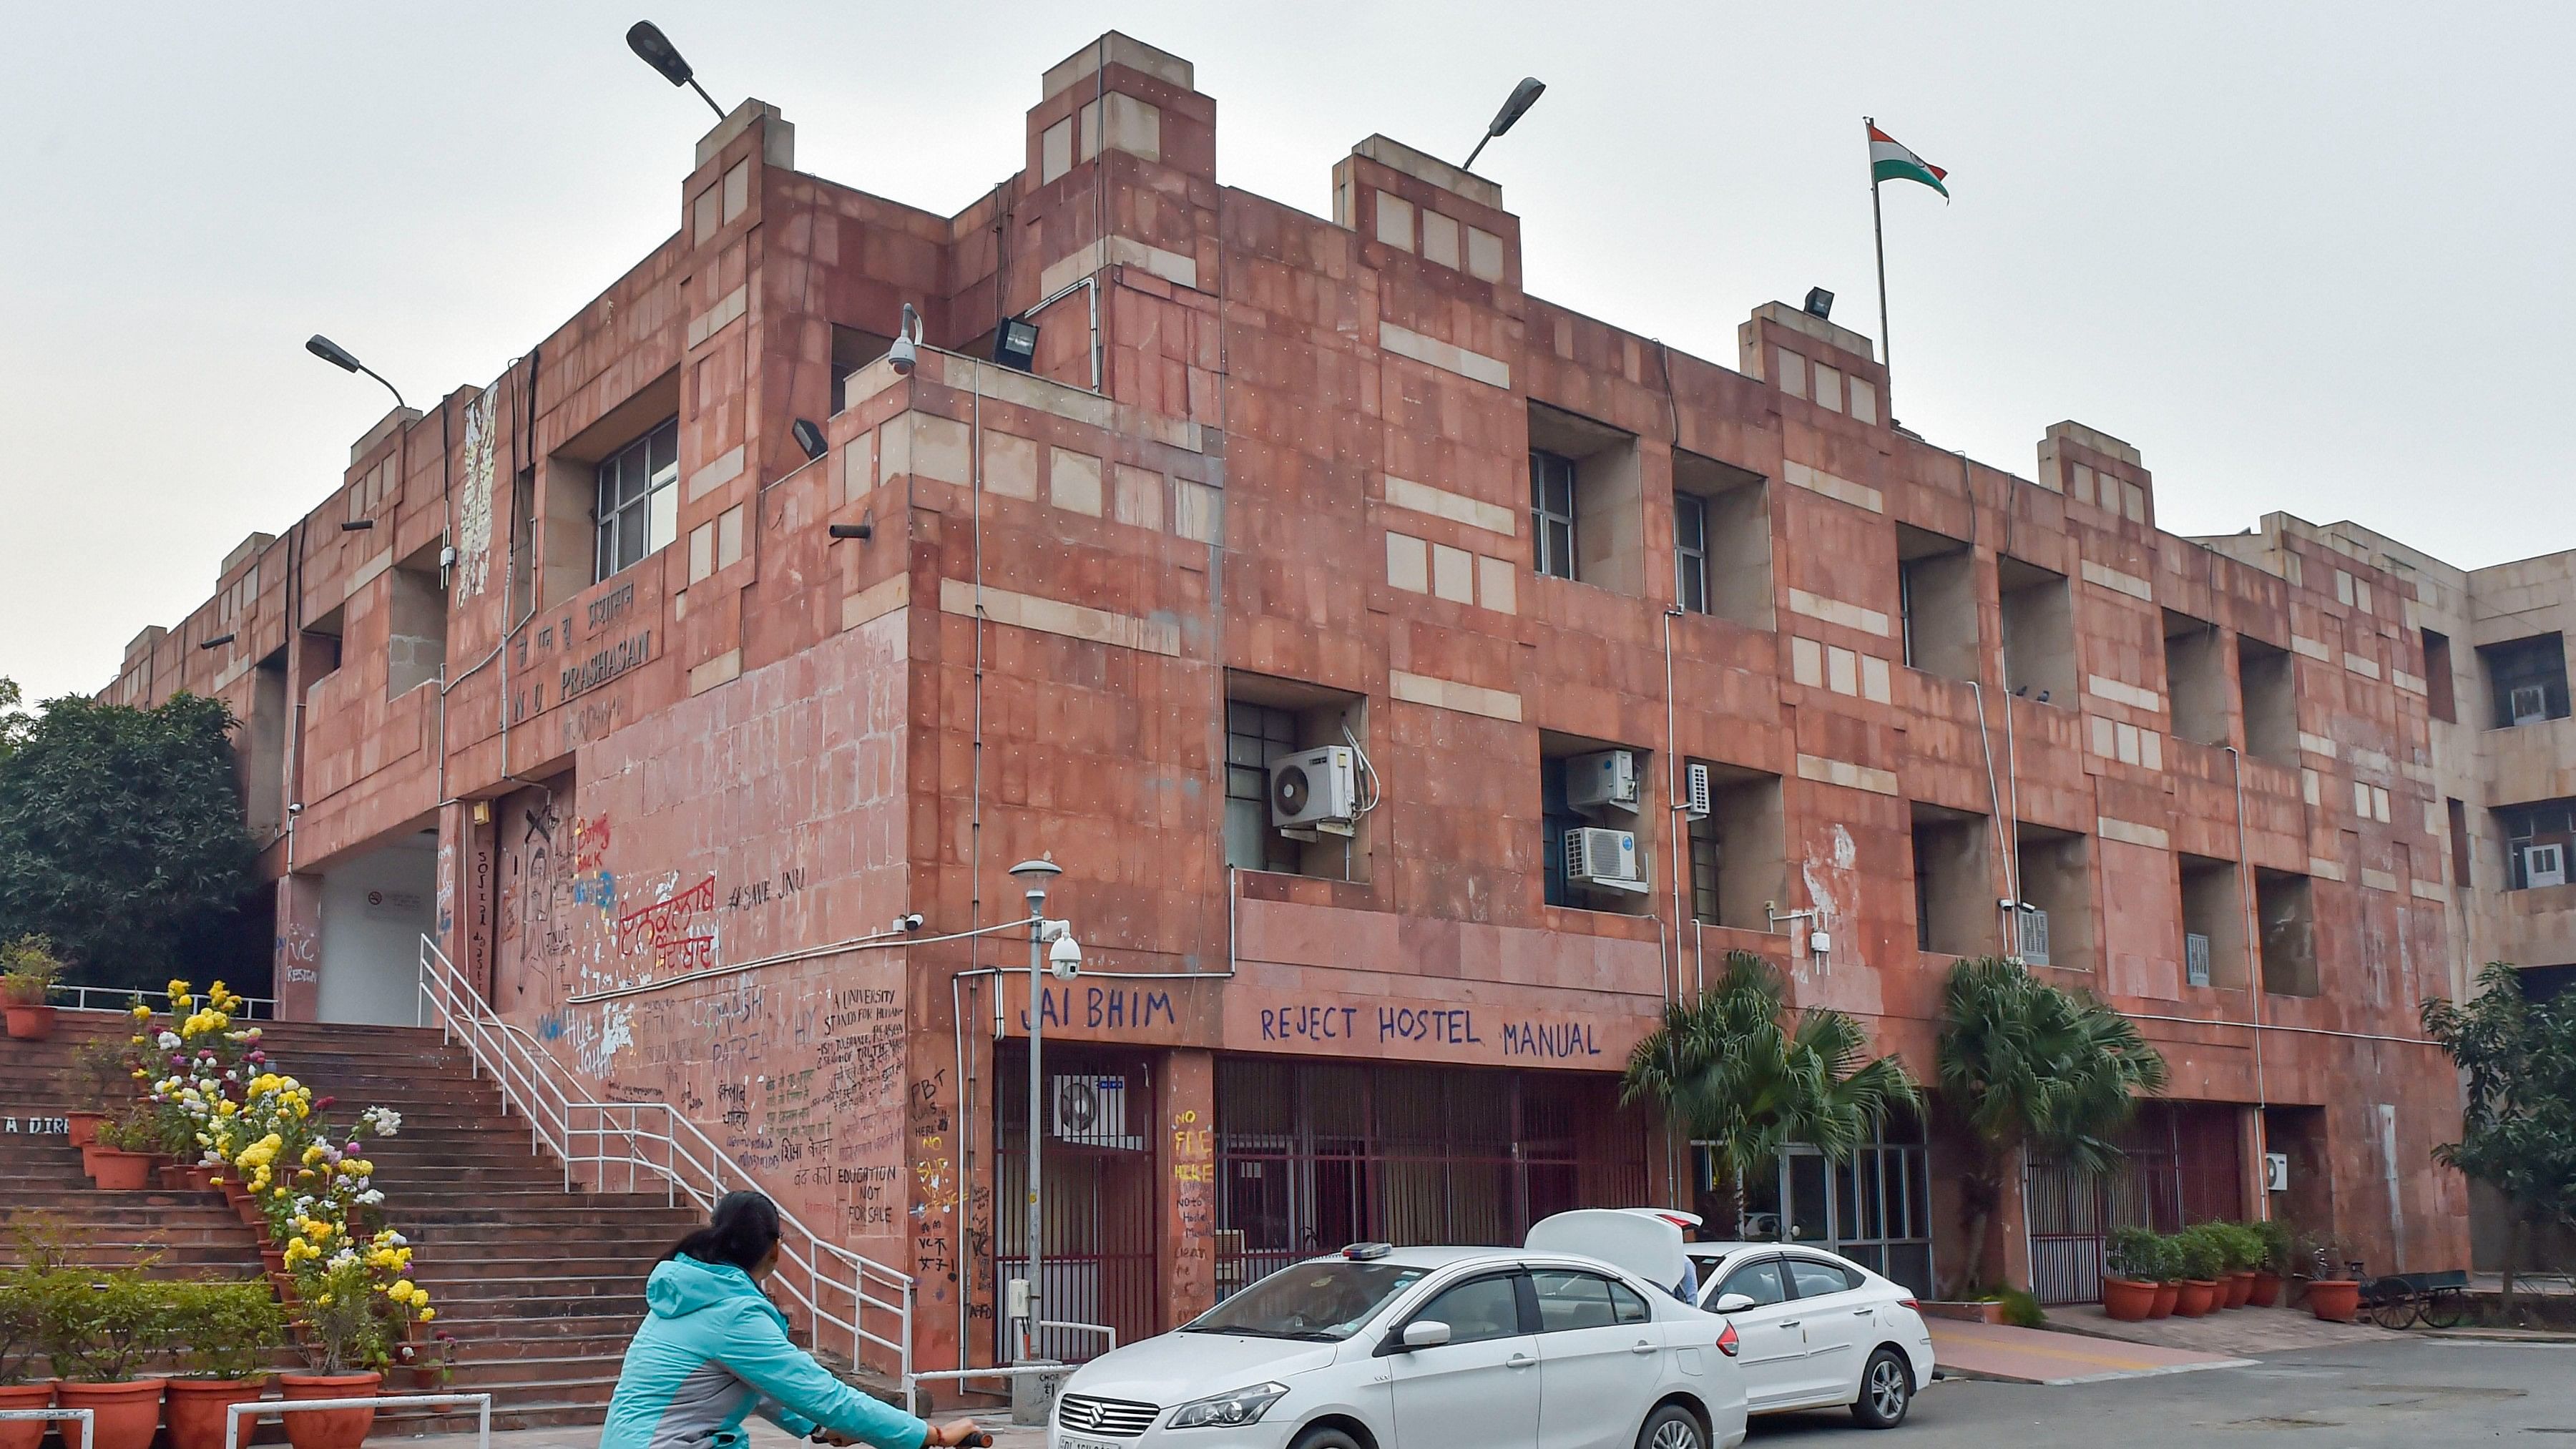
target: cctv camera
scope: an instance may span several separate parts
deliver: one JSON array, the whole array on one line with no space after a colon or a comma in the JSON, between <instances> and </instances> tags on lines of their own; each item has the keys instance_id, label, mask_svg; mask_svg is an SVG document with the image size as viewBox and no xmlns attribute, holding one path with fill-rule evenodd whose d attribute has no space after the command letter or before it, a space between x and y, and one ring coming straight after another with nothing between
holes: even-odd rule
<instances>
[{"instance_id":1,"label":"cctv camera","mask_svg":"<svg viewBox=\"0 0 2576 1449\"><path fill-rule=\"evenodd\" d=\"M917 363L917 351L921 337L922 326L918 313L911 303L904 303L898 332L889 350L888 359L897 375L909 376Z\"/></svg>"},{"instance_id":2,"label":"cctv camera","mask_svg":"<svg viewBox=\"0 0 2576 1449\"><path fill-rule=\"evenodd\" d=\"M1049 969L1051 974L1061 980L1071 980L1077 975L1082 958L1082 953L1076 941L1068 934L1057 938L1049 951Z\"/></svg>"},{"instance_id":3,"label":"cctv camera","mask_svg":"<svg viewBox=\"0 0 2576 1449\"><path fill-rule=\"evenodd\" d=\"M924 924L924 918L921 913L913 912L902 915L897 918L896 925L899 930L910 932L920 930Z\"/></svg>"}]
</instances>

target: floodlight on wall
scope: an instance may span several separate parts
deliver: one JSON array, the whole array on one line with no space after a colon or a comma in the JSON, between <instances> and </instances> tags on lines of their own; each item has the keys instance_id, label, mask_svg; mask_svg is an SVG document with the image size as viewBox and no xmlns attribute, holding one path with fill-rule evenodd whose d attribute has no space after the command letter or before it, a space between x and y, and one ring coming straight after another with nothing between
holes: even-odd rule
<instances>
[{"instance_id":1,"label":"floodlight on wall","mask_svg":"<svg viewBox=\"0 0 2576 1449\"><path fill-rule=\"evenodd\" d=\"M1821 320L1829 319L1835 296L1832 291L1819 287L1811 287L1803 305L1804 312Z\"/></svg>"},{"instance_id":2,"label":"floodlight on wall","mask_svg":"<svg viewBox=\"0 0 2576 1449\"><path fill-rule=\"evenodd\" d=\"M638 21L626 32L626 40L631 50L674 86L687 85L700 95L721 120L725 115L724 109L695 81L692 68L658 27L650 21Z\"/></svg>"},{"instance_id":3,"label":"floodlight on wall","mask_svg":"<svg viewBox=\"0 0 2576 1449\"><path fill-rule=\"evenodd\" d=\"M397 388L382 376L366 366L351 353L321 334L313 334L305 345L308 352L345 371L364 374L384 385L394 397L399 407L407 409L408 405Z\"/></svg>"},{"instance_id":4,"label":"floodlight on wall","mask_svg":"<svg viewBox=\"0 0 2576 1449\"><path fill-rule=\"evenodd\" d=\"M810 420L799 418L792 423L791 432L798 445L810 462L820 460L829 449L821 429Z\"/></svg>"},{"instance_id":5,"label":"floodlight on wall","mask_svg":"<svg viewBox=\"0 0 2576 1449\"><path fill-rule=\"evenodd\" d=\"M853 540L866 541L873 537L872 509L858 523L835 523L828 525L828 536L836 540Z\"/></svg>"},{"instance_id":6,"label":"floodlight on wall","mask_svg":"<svg viewBox=\"0 0 2576 1449\"><path fill-rule=\"evenodd\" d=\"M912 304L908 302L903 304L898 331L889 349L888 360L898 376L910 376L916 364L922 326L918 313Z\"/></svg>"},{"instance_id":7,"label":"floodlight on wall","mask_svg":"<svg viewBox=\"0 0 2576 1449\"><path fill-rule=\"evenodd\" d=\"M372 530L375 526L375 520L368 518L343 521L339 526L341 532L355 532Z\"/></svg>"},{"instance_id":8,"label":"floodlight on wall","mask_svg":"<svg viewBox=\"0 0 2576 1449\"><path fill-rule=\"evenodd\" d=\"M995 363L1024 372L1032 371L1039 330L1037 324L1020 318L1009 318L1001 322L995 331L992 358Z\"/></svg>"},{"instance_id":9,"label":"floodlight on wall","mask_svg":"<svg viewBox=\"0 0 2576 1449\"><path fill-rule=\"evenodd\" d=\"M233 633L225 633L202 641L199 646L201 650L213 650L233 643L237 636Z\"/></svg>"},{"instance_id":10,"label":"floodlight on wall","mask_svg":"<svg viewBox=\"0 0 2576 1449\"><path fill-rule=\"evenodd\" d=\"M1485 133L1460 169L1470 169L1486 144L1507 132L1532 106L1545 90L1545 84L1533 77L1524 77L1490 123Z\"/></svg>"}]
</instances>

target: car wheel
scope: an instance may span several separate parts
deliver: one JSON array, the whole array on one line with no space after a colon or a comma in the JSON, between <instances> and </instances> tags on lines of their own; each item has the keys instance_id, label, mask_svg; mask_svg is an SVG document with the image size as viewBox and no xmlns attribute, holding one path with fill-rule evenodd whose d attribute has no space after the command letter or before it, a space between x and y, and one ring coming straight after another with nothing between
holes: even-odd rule
<instances>
[{"instance_id":1,"label":"car wheel","mask_svg":"<svg viewBox=\"0 0 2576 1449\"><path fill-rule=\"evenodd\" d=\"M1358 1440L1344 1430L1327 1425L1311 1428L1295 1440L1292 1449L1363 1449Z\"/></svg>"},{"instance_id":2,"label":"car wheel","mask_svg":"<svg viewBox=\"0 0 2576 1449\"><path fill-rule=\"evenodd\" d=\"M1707 1437L1697 1418L1679 1405L1667 1404L1658 1408L1644 1421L1636 1440L1636 1449L1707 1449Z\"/></svg>"},{"instance_id":3,"label":"car wheel","mask_svg":"<svg viewBox=\"0 0 2576 1449\"><path fill-rule=\"evenodd\" d=\"M1909 1366L1897 1350L1882 1347L1872 1354L1864 1369L1859 1396L1851 1406L1854 1417L1861 1426L1872 1429L1891 1429L1902 1423L1908 1413L1914 1389Z\"/></svg>"}]
</instances>

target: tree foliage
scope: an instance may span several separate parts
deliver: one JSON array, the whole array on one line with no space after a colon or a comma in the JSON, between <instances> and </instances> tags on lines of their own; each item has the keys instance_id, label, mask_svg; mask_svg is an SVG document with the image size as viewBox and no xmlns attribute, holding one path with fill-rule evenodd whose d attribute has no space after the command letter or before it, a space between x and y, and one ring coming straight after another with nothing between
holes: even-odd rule
<instances>
[{"instance_id":1,"label":"tree foliage","mask_svg":"<svg viewBox=\"0 0 2576 1449\"><path fill-rule=\"evenodd\" d=\"M1992 957L1958 962L1946 983L1938 1046L1937 1078L1942 1106L1965 1128L1978 1150L1962 1182L1962 1213L1967 1249L1956 1286L1965 1291L1979 1286L1987 1225L2001 1199L2005 1176L2022 1150L2091 1174L2111 1170L2122 1160L2117 1138L2134 1113L2138 1096L2163 1090L2167 1065L2129 1020L2086 993L2071 992L2036 979L2018 962Z\"/></svg>"},{"instance_id":2,"label":"tree foliage","mask_svg":"<svg viewBox=\"0 0 2576 1449\"><path fill-rule=\"evenodd\" d=\"M1747 1175L1762 1172L1790 1142L1810 1143L1836 1162L1846 1161L1896 1106L1920 1106L1920 1089L1896 1057L1870 1059L1867 1035L1858 1020L1840 1011L1813 1008L1797 1013L1792 1027L1785 983L1774 966L1747 951L1730 952L1720 979L1690 1001L1669 1003L1659 1026L1634 1048L1623 1076L1623 1101L1656 1101L1672 1121L1712 1147L1720 1189L1732 1193Z\"/></svg>"},{"instance_id":3,"label":"tree foliage","mask_svg":"<svg viewBox=\"0 0 2576 1449\"><path fill-rule=\"evenodd\" d=\"M182 692L150 711L100 703L76 695L53 700L13 735L0 729L0 940L32 932L49 936L75 982L116 986L153 986L173 974L187 948L211 931L247 888L254 849L245 824L228 736L234 721L224 703Z\"/></svg>"},{"instance_id":4,"label":"tree foliage","mask_svg":"<svg viewBox=\"0 0 2576 1449\"><path fill-rule=\"evenodd\" d=\"M2480 972L2478 994L2465 1004L2437 998L2422 1003L2421 1018L2426 1035L2443 1047L2462 1071L2465 1099L2461 1140L2433 1148L2433 1158L2493 1187L2511 1203L2517 1217L2506 1283L2509 1308L2512 1274L2518 1269L2522 1241L2533 1223L2576 1227L2576 1010L2532 1005L2523 994L2517 970L2497 961Z\"/></svg>"}]
</instances>

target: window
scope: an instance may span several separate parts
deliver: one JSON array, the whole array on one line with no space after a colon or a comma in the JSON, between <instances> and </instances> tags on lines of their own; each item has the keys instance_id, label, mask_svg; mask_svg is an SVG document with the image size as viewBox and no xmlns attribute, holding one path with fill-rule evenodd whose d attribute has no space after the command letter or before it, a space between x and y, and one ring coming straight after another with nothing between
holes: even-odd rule
<instances>
[{"instance_id":1,"label":"window","mask_svg":"<svg viewBox=\"0 0 2576 1449\"><path fill-rule=\"evenodd\" d=\"M1649 914L1654 907L1647 839L1640 825L1647 812L1646 798L1657 786L1650 752L1544 731L1541 738L1541 816L1543 833L1543 900L1549 905L1627 914ZM1582 831L1581 842L1568 838Z\"/></svg>"},{"instance_id":2,"label":"window","mask_svg":"<svg viewBox=\"0 0 2576 1449\"><path fill-rule=\"evenodd\" d=\"M2033 964L2086 972L2093 969L2092 893L2085 836L2023 822L2018 835L2018 878L2022 909L2016 912L2015 939L2005 944Z\"/></svg>"},{"instance_id":3,"label":"window","mask_svg":"<svg viewBox=\"0 0 2576 1449\"><path fill-rule=\"evenodd\" d=\"M2508 728L2568 717L2571 711L2562 635L2553 633L2480 648L2478 652L2491 682L2493 728Z\"/></svg>"},{"instance_id":4,"label":"window","mask_svg":"<svg viewBox=\"0 0 2576 1449\"><path fill-rule=\"evenodd\" d=\"M1762 907L1787 897L1778 776L1714 762L1691 762L1685 766L1685 791L1692 773L1704 772L1708 780L1708 816L1690 822L1686 834L1693 918L1705 924L1767 932L1771 927Z\"/></svg>"},{"instance_id":5,"label":"window","mask_svg":"<svg viewBox=\"0 0 2576 1449\"><path fill-rule=\"evenodd\" d=\"M1449 1325L1452 1344L1473 1343L1521 1334L1515 1275L1505 1274L1473 1279L1443 1291L1413 1317L1413 1321L1435 1321Z\"/></svg>"},{"instance_id":6,"label":"window","mask_svg":"<svg viewBox=\"0 0 2576 1449\"><path fill-rule=\"evenodd\" d=\"M2242 989L2246 983L2240 866L2234 862L2179 852L2178 861L2184 932L2184 985ZM2194 980L2192 938L2200 939L2199 958L2203 978Z\"/></svg>"},{"instance_id":7,"label":"window","mask_svg":"<svg viewBox=\"0 0 2576 1449\"><path fill-rule=\"evenodd\" d=\"M2563 885L2576 877L2570 873L2576 862L2569 857L2576 852L2576 800L2557 800L2498 809L2495 814L2507 844L2507 890L2522 890Z\"/></svg>"},{"instance_id":8,"label":"window","mask_svg":"<svg viewBox=\"0 0 2576 1449\"><path fill-rule=\"evenodd\" d=\"M1978 680L1981 649L1972 551L1966 542L1901 524L1896 524L1903 661L1910 668L1958 680Z\"/></svg>"},{"instance_id":9,"label":"window","mask_svg":"<svg viewBox=\"0 0 2576 1449\"><path fill-rule=\"evenodd\" d=\"M1708 508L1706 500L1691 494L1676 493L1674 501L1674 544L1677 606L1686 612L1709 613L1708 547L1707 542Z\"/></svg>"},{"instance_id":10,"label":"window","mask_svg":"<svg viewBox=\"0 0 2576 1449\"><path fill-rule=\"evenodd\" d=\"M675 539L678 496L677 420L675 416L596 465L594 516L597 531L593 582L605 579L639 562Z\"/></svg>"},{"instance_id":11,"label":"window","mask_svg":"<svg viewBox=\"0 0 2576 1449\"><path fill-rule=\"evenodd\" d=\"M2267 993L2297 996L2316 996L2320 991L2314 939L2315 925L2310 878L2285 872L2257 871L2257 915L2262 935L2261 964L2263 987Z\"/></svg>"},{"instance_id":12,"label":"window","mask_svg":"<svg viewBox=\"0 0 2576 1449\"><path fill-rule=\"evenodd\" d=\"M2447 636L2425 628L2421 632L2428 711L2433 719L2448 722L2457 721L2456 689L2450 642Z\"/></svg>"},{"instance_id":13,"label":"window","mask_svg":"<svg viewBox=\"0 0 2576 1449\"><path fill-rule=\"evenodd\" d=\"M1243 870L1295 872L1299 860L1295 844L1271 826L1268 762L1298 748L1297 717L1288 710L1229 699L1226 712L1226 767L1224 835L1227 865Z\"/></svg>"},{"instance_id":14,"label":"window","mask_svg":"<svg viewBox=\"0 0 2576 1449\"><path fill-rule=\"evenodd\" d=\"M1917 917L1917 946L1920 951L1959 956L1986 955L1994 950L1997 885L1990 862L1991 827L1988 818L1918 801L1912 805L1912 859Z\"/></svg>"},{"instance_id":15,"label":"window","mask_svg":"<svg viewBox=\"0 0 2576 1449\"><path fill-rule=\"evenodd\" d=\"M2246 751L2250 754L2293 769L2299 764L2300 748L2293 658L2287 651L2240 634L2236 640L2239 683L2243 699Z\"/></svg>"},{"instance_id":16,"label":"window","mask_svg":"<svg viewBox=\"0 0 2576 1449\"><path fill-rule=\"evenodd\" d=\"M1622 1320L1610 1292L1615 1284L1596 1274L1556 1270L1536 1270L1531 1273L1543 1333L1614 1326Z\"/></svg>"},{"instance_id":17,"label":"window","mask_svg":"<svg viewBox=\"0 0 2576 1449\"><path fill-rule=\"evenodd\" d=\"M2223 635L2215 624L2167 609L2163 614L2164 653L2174 735L2195 743L2219 747L2230 742L2230 726Z\"/></svg>"},{"instance_id":18,"label":"window","mask_svg":"<svg viewBox=\"0 0 2576 1449\"><path fill-rule=\"evenodd\" d=\"M1784 1260L1789 1272L1796 1297L1802 1299L1818 1298L1859 1288L1863 1281L1858 1274L1825 1262L1801 1257L1792 1257Z\"/></svg>"},{"instance_id":19,"label":"window","mask_svg":"<svg viewBox=\"0 0 2576 1449\"><path fill-rule=\"evenodd\" d=\"M1688 834L1690 884L1693 919L1704 924L1723 924L1720 909L1720 866L1721 842L1712 819L1703 819L1690 822Z\"/></svg>"},{"instance_id":20,"label":"window","mask_svg":"<svg viewBox=\"0 0 2576 1449\"><path fill-rule=\"evenodd\" d=\"M1740 1267L1731 1272L1719 1286L1712 1303L1729 1295L1740 1295L1750 1298L1756 1308L1785 1302L1789 1295L1782 1277L1779 1259L1767 1258Z\"/></svg>"},{"instance_id":21,"label":"window","mask_svg":"<svg viewBox=\"0 0 2576 1449\"><path fill-rule=\"evenodd\" d=\"M1532 529L1536 572L1569 580L1575 579L1575 547L1577 470L1573 461L1556 454L1534 449L1530 452Z\"/></svg>"},{"instance_id":22,"label":"window","mask_svg":"<svg viewBox=\"0 0 2576 1449\"><path fill-rule=\"evenodd\" d=\"M2467 890L2472 888L2471 850L2465 802L2455 797L2447 797L2446 814L2452 865L2452 883L2455 889Z\"/></svg>"},{"instance_id":23,"label":"window","mask_svg":"<svg viewBox=\"0 0 2576 1449\"><path fill-rule=\"evenodd\" d=\"M1997 563L2005 666L2014 694L2071 708L2076 704L2075 655L2069 592L2065 575L2004 555Z\"/></svg>"},{"instance_id":24,"label":"window","mask_svg":"<svg viewBox=\"0 0 2576 1449\"><path fill-rule=\"evenodd\" d=\"M1774 627L1769 514L1762 475L1677 448L1672 455L1675 515L1676 603L1686 611L1706 613L1752 628L1766 630Z\"/></svg>"}]
</instances>

